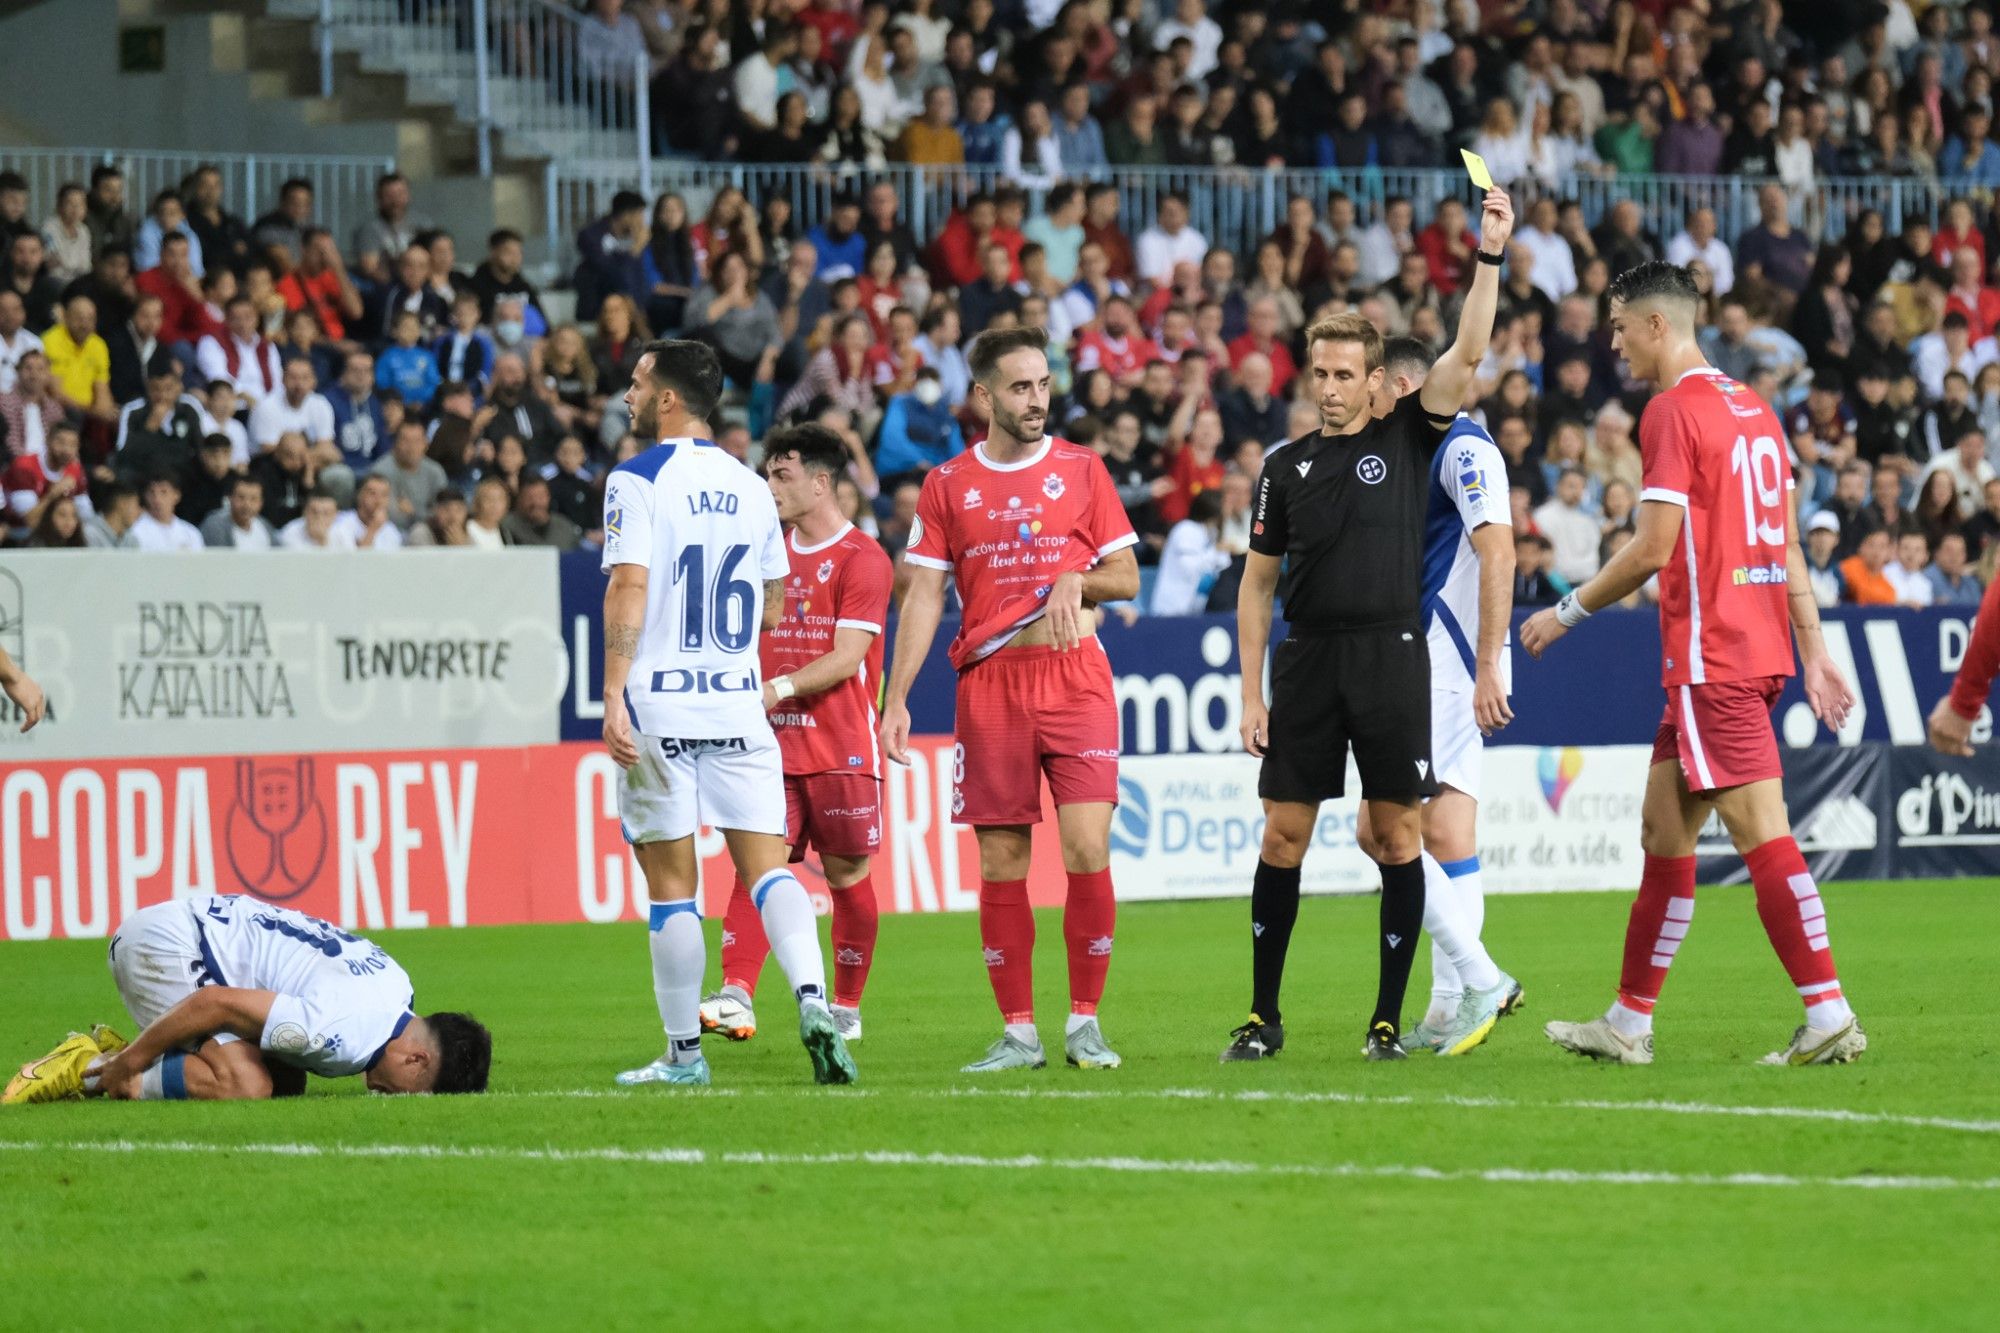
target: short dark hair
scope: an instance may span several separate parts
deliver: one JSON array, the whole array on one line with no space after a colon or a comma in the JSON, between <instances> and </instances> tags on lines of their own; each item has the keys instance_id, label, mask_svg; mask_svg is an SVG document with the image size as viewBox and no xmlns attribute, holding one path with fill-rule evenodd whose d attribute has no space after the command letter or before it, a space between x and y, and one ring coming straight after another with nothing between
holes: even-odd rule
<instances>
[{"instance_id":1,"label":"short dark hair","mask_svg":"<svg viewBox=\"0 0 2000 1333\"><path fill-rule=\"evenodd\" d=\"M303 177L292 177L284 181L279 188L278 194L280 198L296 190L303 190L309 194L315 193L315 188L311 180Z\"/></svg>"},{"instance_id":2,"label":"short dark hair","mask_svg":"<svg viewBox=\"0 0 2000 1333\"><path fill-rule=\"evenodd\" d=\"M650 380L660 387L673 389L681 398L691 416L706 419L714 410L723 395L723 375L716 353L706 343L685 339L657 339L644 346L642 357L651 357Z\"/></svg>"},{"instance_id":3,"label":"short dark hair","mask_svg":"<svg viewBox=\"0 0 2000 1333\"><path fill-rule=\"evenodd\" d=\"M1609 285L1607 294L1610 299L1625 304L1646 300L1674 300L1694 305L1699 303L1700 294L1686 267L1656 260L1637 265L1618 275Z\"/></svg>"},{"instance_id":4,"label":"short dark hair","mask_svg":"<svg viewBox=\"0 0 2000 1333\"><path fill-rule=\"evenodd\" d=\"M974 381L984 384L993 376L1001 359L1019 350L1035 350L1046 354L1049 340L1047 329L1031 326L1009 329L986 330L975 337L967 353L968 368Z\"/></svg>"},{"instance_id":5,"label":"short dark hair","mask_svg":"<svg viewBox=\"0 0 2000 1333\"><path fill-rule=\"evenodd\" d=\"M122 180L124 176L122 169L115 165L109 164L100 164L92 169L89 179L90 187L94 190L99 184L108 179L117 179Z\"/></svg>"},{"instance_id":6,"label":"short dark hair","mask_svg":"<svg viewBox=\"0 0 2000 1333\"><path fill-rule=\"evenodd\" d=\"M610 213L614 215L637 211L644 211L647 205L643 196L633 190L620 190L615 193L610 206Z\"/></svg>"},{"instance_id":7,"label":"short dark hair","mask_svg":"<svg viewBox=\"0 0 2000 1333\"><path fill-rule=\"evenodd\" d=\"M15 171L0 171L0 192L11 192L16 191L24 193L28 192L28 185L25 177Z\"/></svg>"},{"instance_id":8,"label":"short dark hair","mask_svg":"<svg viewBox=\"0 0 2000 1333\"><path fill-rule=\"evenodd\" d=\"M815 422L806 422L774 430L765 440L764 455L766 462L789 455L796 455L801 466L808 471L817 471L836 478L843 473L848 459L848 451L840 435L828 427Z\"/></svg>"},{"instance_id":9,"label":"short dark hair","mask_svg":"<svg viewBox=\"0 0 2000 1333\"><path fill-rule=\"evenodd\" d=\"M261 488L261 480L255 475L247 471L239 471L234 475L231 485L232 492L246 485L257 486Z\"/></svg>"},{"instance_id":10,"label":"short dark hair","mask_svg":"<svg viewBox=\"0 0 2000 1333\"><path fill-rule=\"evenodd\" d=\"M429 1014L425 1019L437 1043L439 1056L431 1091L435 1094L457 1094L483 1092L487 1088L490 1070L492 1043L490 1031L467 1013L446 1011Z\"/></svg>"},{"instance_id":11,"label":"short dark hair","mask_svg":"<svg viewBox=\"0 0 2000 1333\"><path fill-rule=\"evenodd\" d=\"M1414 379L1428 374L1436 359L1437 352L1427 341L1407 335L1392 338L1385 341L1382 354L1382 365L1387 375L1406 374Z\"/></svg>"},{"instance_id":12,"label":"short dark hair","mask_svg":"<svg viewBox=\"0 0 2000 1333\"><path fill-rule=\"evenodd\" d=\"M502 245L510 242L518 244L523 243L523 238L519 232L511 228L502 228L494 230L489 234L487 242L489 250L497 248Z\"/></svg>"}]
</instances>

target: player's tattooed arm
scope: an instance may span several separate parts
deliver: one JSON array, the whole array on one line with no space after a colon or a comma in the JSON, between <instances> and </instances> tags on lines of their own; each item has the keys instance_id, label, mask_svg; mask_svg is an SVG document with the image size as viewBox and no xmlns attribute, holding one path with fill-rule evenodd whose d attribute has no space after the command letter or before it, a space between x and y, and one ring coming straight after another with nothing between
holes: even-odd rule
<instances>
[{"instance_id":1,"label":"player's tattooed arm","mask_svg":"<svg viewBox=\"0 0 2000 1333\"><path fill-rule=\"evenodd\" d=\"M616 655L629 659L636 657L640 633L640 626L629 624L607 625L605 633L605 648L608 655Z\"/></svg>"},{"instance_id":2,"label":"player's tattooed arm","mask_svg":"<svg viewBox=\"0 0 2000 1333\"><path fill-rule=\"evenodd\" d=\"M763 609L761 627L766 632L776 628L782 621L785 613L784 583L782 579L770 579L763 582Z\"/></svg>"},{"instance_id":3,"label":"player's tattooed arm","mask_svg":"<svg viewBox=\"0 0 2000 1333\"><path fill-rule=\"evenodd\" d=\"M614 567L606 590L603 614L605 645L602 698L605 702L603 736L609 753L619 766L629 768L639 760L625 693L638 648L645 618L648 572L642 565L622 564Z\"/></svg>"}]
</instances>

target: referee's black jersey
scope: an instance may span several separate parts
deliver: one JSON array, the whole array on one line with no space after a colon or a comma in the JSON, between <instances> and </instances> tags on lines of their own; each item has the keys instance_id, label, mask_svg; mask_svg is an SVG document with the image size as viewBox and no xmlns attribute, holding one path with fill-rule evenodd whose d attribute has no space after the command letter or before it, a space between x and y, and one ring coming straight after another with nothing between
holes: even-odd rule
<instances>
[{"instance_id":1,"label":"referee's black jersey","mask_svg":"<svg viewBox=\"0 0 2000 1333\"><path fill-rule=\"evenodd\" d=\"M1432 463L1452 419L1433 422L1413 392L1401 399L1391 413L1349 436L1327 436L1316 432L1273 450L1265 460L1255 504L1250 548L1261 554L1289 559L1290 575L1284 617L1296 628L1343 628L1417 624L1420 619L1422 546Z\"/></svg>"}]
</instances>

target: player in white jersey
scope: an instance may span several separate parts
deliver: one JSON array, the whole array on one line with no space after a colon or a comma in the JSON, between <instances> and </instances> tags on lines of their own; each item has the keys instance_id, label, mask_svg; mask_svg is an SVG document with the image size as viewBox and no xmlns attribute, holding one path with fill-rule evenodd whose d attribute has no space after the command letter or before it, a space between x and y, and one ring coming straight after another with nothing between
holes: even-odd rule
<instances>
[{"instance_id":1,"label":"player in white jersey","mask_svg":"<svg viewBox=\"0 0 2000 1333\"><path fill-rule=\"evenodd\" d=\"M648 882L654 990L669 1048L652 1064L617 1075L619 1084L707 1085L712 1077L700 1049L700 993L706 965L694 836L700 824L720 829L799 1004L801 1037L821 1083L852 1083L857 1073L826 1004L824 966L811 899L787 867L786 802L780 749L764 710L758 637L780 620L789 565L776 506L764 480L711 442L706 421L722 394L722 372L714 351L699 342L663 339L647 346L625 395L637 435L656 444L613 470L607 482L604 519L605 744L627 776L619 789L621 823Z\"/></svg>"},{"instance_id":2,"label":"player in white jersey","mask_svg":"<svg viewBox=\"0 0 2000 1333\"><path fill-rule=\"evenodd\" d=\"M1475 833L1485 737L1510 722L1511 664L1507 646L1515 563L1504 458L1484 428L1461 414L1447 433L1436 455L1427 512L1423 566L1423 608L1431 660L1431 758L1440 790L1423 807L1423 862L1426 881L1425 929L1432 935L1433 984L1427 1014L1402 1039L1403 1048L1458 1056L1482 1043L1500 1017L1518 1010L1524 996L1518 983L1494 964L1480 940L1484 911ZM1397 400L1422 388L1434 355L1425 343L1403 336L1385 344L1383 381L1374 406L1377 417L1388 414ZM1372 837L1364 807L1356 836L1366 852Z\"/></svg>"},{"instance_id":3,"label":"player in white jersey","mask_svg":"<svg viewBox=\"0 0 2000 1333\"><path fill-rule=\"evenodd\" d=\"M0 1100L29 1103L98 1095L126 1099L255 1099L301 1092L307 1072L330 1078L361 1074L371 1090L383 1093L454 1093L485 1090L492 1042L485 1028L464 1013L414 1014L410 977L381 947L316 918L245 895L206 895L171 900L133 913L111 938L107 960L120 996L141 1033L129 1044L102 1024L86 1036L74 1034L49 1056L23 1067Z\"/></svg>"}]
</instances>

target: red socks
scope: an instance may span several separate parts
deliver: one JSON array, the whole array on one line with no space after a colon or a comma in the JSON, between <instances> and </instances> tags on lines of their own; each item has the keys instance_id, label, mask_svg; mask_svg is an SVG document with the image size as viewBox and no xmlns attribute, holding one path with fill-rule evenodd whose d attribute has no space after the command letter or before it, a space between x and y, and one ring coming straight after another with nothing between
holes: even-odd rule
<instances>
[{"instance_id":1,"label":"red socks","mask_svg":"<svg viewBox=\"0 0 2000 1333\"><path fill-rule=\"evenodd\" d=\"M979 921L984 956L995 997L1006 1024L1032 1024L1034 1010L1032 968L1035 925L1025 880L981 882Z\"/></svg>"},{"instance_id":2,"label":"red socks","mask_svg":"<svg viewBox=\"0 0 2000 1333\"><path fill-rule=\"evenodd\" d=\"M1629 915L1618 995L1620 1004L1635 1014L1651 1016L1674 956L1690 927L1693 913L1696 862L1694 857L1659 857L1648 854L1644 859L1641 886Z\"/></svg>"},{"instance_id":3,"label":"red socks","mask_svg":"<svg viewBox=\"0 0 2000 1333\"><path fill-rule=\"evenodd\" d=\"M1080 1015L1094 1015L1104 992L1112 953L1116 907L1110 870L1069 874L1062 928L1067 952L1072 1013Z\"/></svg>"},{"instance_id":4,"label":"red socks","mask_svg":"<svg viewBox=\"0 0 2000 1333\"><path fill-rule=\"evenodd\" d=\"M1847 1014L1829 944L1824 903L1793 837L1787 836L1771 840L1745 854L1754 887L1758 912L1771 943L1806 1006L1808 1019L1826 1018L1814 1026L1836 1026ZM1823 1004L1834 1008L1814 1013Z\"/></svg>"},{"instance_id":5,"label":"red socks","mask_svg":"<svg viewBox=\"0 0 2000 1333\"><path fill-rule=\"evenodd\" d=\"M834 957L834 1003L845 1008L859 1008L876 946L879 923L879 905L871 875L846 888L830 890L833 904L831 934Z\"/></svg>"},{"instance_id":6,"label":"red socks","mask_svg":"<svg viewBox=\"0 0 2000 1333\"><path fill-rule=\"evenodd\" d=\"M735 880L725 913L721 952L724 985L738 987L753 998L761 970L770 951L760 915L747 888L739 877Z\"/></svg>"}]
</instances>

